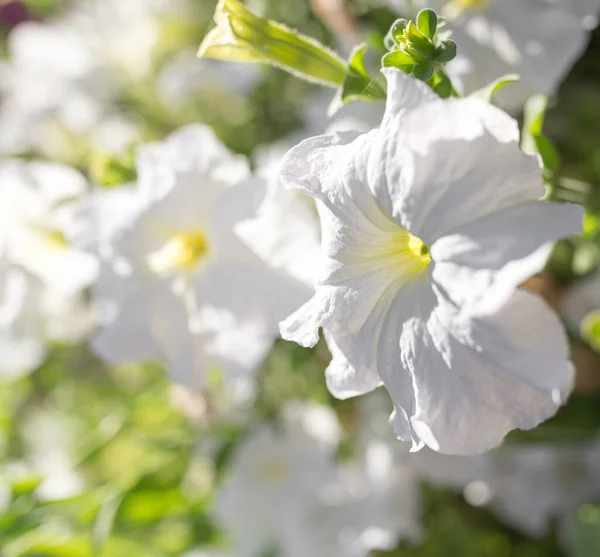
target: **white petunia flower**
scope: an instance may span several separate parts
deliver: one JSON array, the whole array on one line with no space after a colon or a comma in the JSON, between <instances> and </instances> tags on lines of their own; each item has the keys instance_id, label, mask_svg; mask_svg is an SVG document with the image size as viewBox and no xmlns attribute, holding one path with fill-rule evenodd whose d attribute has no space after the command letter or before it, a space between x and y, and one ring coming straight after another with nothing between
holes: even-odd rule
<instances>
[{"instance_id":1,"label":"white petunia flower","mask_svg":"<svg viewBox=\"0 0 600 557\"><path fill-rule=\"evenodd\" d=\"M374 549L393 549L400 538L415 538L418 534L418 493L412 475L407 469L394 466L389 447L373 442L360 458L338 464L335 457L340 431L336 418L329 407L292 403L285 408L282 423L263 426L245 439L235 451L229 471L231 476L217 497L217 515L221 524L229 534L238 555L256 557L273 550L285 557L316 555L320 557L365 557Z\"/></svg>"},{"instance_id":2,"label":"white petunia flower","mask_svg":"<svg viewBox=\"0 0 600 557\"><path fill-rule=\"evenodd\" d=\"M259 557L272 549L285 545L284 530L286 526L299 520L299 515L317 501L321 493L335 478L334 457L340 434L336 416L328 407L312 405L302 405L294 403L285 408L282 423L277 427L266 425L251 434L237 447L228 471L230 477L217 495L216 515L220 523L228 533L236 550L236 554L252 557Z\"/></svg>"},{"instance_id":3,"label":"white petunia flower","mask_svg":"<svg viewBox=\"0 0 600 557\"><path fill-rule=\"evenodd\" d=\"M420 0L417 5L434 9L439 14L443 15L451 22L452 36L458 47L458 57L448 65L448 71L452 77L456 78L466 92L471 92L487 85L505 74L516 73L521 76L521 81L507 87L497 95L502 105L512 109L519 109L530 96L536 93L553 94L586 46L589 38L589 31L595 27L600 6L599 0ZM396 4L399 0L387 0Z\"/></svg>"},{"instance_id":4,"label":"white petunia flower","mask_svg":"<svg viewBox=\"0 0 600 557\"><path fill-rule=\"evenodd\" d=\"M54 163L8 160L0 163L0 241L4 246L5 256L11 263L19 266L38 278L46 287L58 293L75 294L91 284L97 278L98 264L96 257L71 245L67 239L74 214L72 202L87 191L87 181L73 169Z\"/></svg>"},{"instance_id":5,"label":"white petunia flower","mask_svg":"<svg viewBox=\"0 0 600 557\"><path fill-rule=\"evenodd\" d=\"M380 128L365 134L345 133L308 139L290 151L281 165L286 184L316 198L321 216L323 261L314 297L280 325L283 337L305 346L314 346L321 326L334 357L326 372L329 390L340 399L366 393L383 383L394 401L392 423L398 438L412 440L415 449L425 445L444 453L476 453L495 447L512 428L531 428L555 413L571 387L572 372L565 335L558 319L540 298L517 287L542 268L554 241L581 229L582 208L568 204L548 204L538 200L544 193L538 160L520 152L517 123L503 112L476 99L440 100L427 86L394 69L385 71L389 87L386 113Z\"/></svg>"},{"instance_id":6,"label":"white petunia flower","mask_svg":"<svg viewBox=\"0 0 600 557\"><path fill-rule=\"evenodd\" d=\"M394 459L394 452L391 446L377 441L371 441L360 459L340 465L334 482L325 489L316 504L307 508L298 518L285 524L284 533L286 537L284 555L288 557L302 557L308 555L318 555L322 557L365 557L375 550L392 551L401 539L417 541L420 535L419 520L419 499L418 484L412 471Z\"/></svg>"},{"instance_id":7,"label":"white petunia flower","mask_svg":"<svg viewBox=\"0 0 600 557\"><path fill-rule=\"evenodd\" d=\"M267 267L235 235L237 223L252 216L264 191L263 182L250 176L246 161L228 152L207 126L190 126L180 130L163 142L142 147L138 156L138 183L131 191L115 196L113 205L99 202L98 248L107 263L96 291L105 308L106 325L93 341L93 349L105 360L112 363L165 359L174 378L195 388L206 388L213 368L224 371L230 394L235 398L235 389L246 389L251 381L248 372L255 370L265 357L277 335L277 323L301 298L299 285L284 275ZM107 223L101 216L112 212L113 216Z\"/></svg>"},{"instance_id":8,"label":"white petunia flower","mask_svg":"<svg viewBox=\"0 0 600 557\"><path fill-rule=\"evenodd\" d=\"M268 183L267 193L255 217L239 224L236 230L245 243L262 259L275 268L281 270L306 285L306 299L310 299L318 268L320 245L320 227L316 206L313 199L299 192L287 189L281 184L280 169L282 157L293 145L313 135L358 129L368 132L382 117L382 107L376 103L358 112L358 102L343 108L332 120L328 120L327 111L331 100L329 94L319 94L310 99L302 112L304 127L279 143L263 148L257 155L259 173Z\"/></svg>"}]
</instances>

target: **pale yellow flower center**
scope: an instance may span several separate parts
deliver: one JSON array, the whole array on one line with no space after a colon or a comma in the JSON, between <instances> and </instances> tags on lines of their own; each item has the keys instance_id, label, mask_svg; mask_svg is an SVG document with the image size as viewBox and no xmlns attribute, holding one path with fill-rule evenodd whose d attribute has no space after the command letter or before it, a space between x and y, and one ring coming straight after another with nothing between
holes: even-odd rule
<instances>
[{"instance_id":1,"label":"pale yellow flower center","mask_svg":"<svg viewBox=\"0 0 600 557\"><path fill-rule=\"evenodd\" d=\"M264 463L260 470L262 477L272 483L281 483L289 477L290 471L288 462L282 458L277 458Z\"/></svg>"},{"instance_id":2,"label":"pale yellow flower center","mask_svg":"<svg viewBox=\"0 0 600 557\"><path fill-rule=\"evenodd\" d=\"M46 247L50 249L61 250L67 248L69 245L64 235L61 231L57 230L52 230L42 229L40 233L42 241Z\"/></svg>"},{"instance_id":3,"label":"pale yellow flower center","mask_svg":"<svg viewBox=\"0 0 600 557\"><path fill-rule=\"evenodd\" d=\"M451 0L455 3L466 9L478 9L482 8L487 4L489 0Z\"/></svg>"},{"instance_id":4,"label":"pale yellow flower center","mask_svg":"<svg viewBox=\"0 0 600 557\"><path fill-rule=\"evenodd\" d=\"M208 244L206 236L200 229L173 234L162 247L148 256L147 261L148 265L152 271L159 275L163 275L176 271L192 271L197 265L208 253Z\"/></svg>"},{"instance_id":5,"label":"pale yellow flower center","mask_svg":"<svg viewBox=\"0 0 600 557\"><path fill-rule=\"evenodd\" d=\"M442 13L448 20L452 21L459 17L463 12L481 10L485 8L489 2L489 0L448 0Z\"/></svg>"},{"instance_id":6,"label":"pale yellow flower center","mask_svg":"<svg viewBox=\"0 0 600 557\"><path fill-rule=\"evenodd\" d=\"M404 283L414 278L426 269L431 261L429 250L422 240L403 229L400 229L393 237L393 249L389 256L394 258L396 264Z\"/></svg>"}]
</instances>

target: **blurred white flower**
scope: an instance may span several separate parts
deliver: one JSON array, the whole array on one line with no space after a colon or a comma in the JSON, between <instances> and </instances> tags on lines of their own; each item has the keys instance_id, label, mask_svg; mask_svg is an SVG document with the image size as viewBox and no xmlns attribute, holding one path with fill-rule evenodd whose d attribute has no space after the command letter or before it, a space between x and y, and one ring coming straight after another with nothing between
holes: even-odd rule
<instances>
[{"instance_id":1,"label":"blurred white flower","mask_svg":"<svg viewBox=\"0 0 600 557\"><path fill-rule=\"evenodd\" d=\"M365 557L375 550L393 550L401 539L417 541L420 535L419 516L420 510L418 484L412 471L394 459L393 449L390 445L376 441L371 441L360 459L343 464L338 467L335 481L324 489L317 503L305 510L298 519L285 524L284 533L286 537L284 554L288 557L302 557L308 555L318 555L322 557Z\"/></svg>"},{"instance_id":2,"label":"blurred white flower","mask_svg":"<svg viewBox=\"0 0 600 557\"><path fill-rule=\"evenodd\" d=\"M157 79L157 89L164 102L170 104L182 104L186 101L204 94L208 96L225 95L247 96L258 82L261 74L259 65L225 62L206 59L198 59L195 49L184 50L166 62L161 69Z\"/></svg>"},{"instance_id":3,"label":"blurred white flower","mask_svg":"<svg viewBox=\"0 0 600 557\"><path fill-rule=\"evenodd\" d=\"M4 247L6 258L12 263L21 267L36 277L47 287L59 293L76 294L96 280L98 272L98 263L96 257L71 245L68 239L69 232L74 213L73 202L87 191L87 182L77 171L62 165L43 162L27 162L16 160L6 160L0 163L0 240Z\"/></svg>"},{"instance_id":4,"label":"blurred white flower","mask_svg":"<svg viewBox=\"0 0 600 557\"><path fill-rule=\"evenodd\" d=\"M286 406L282 422L276 426L265 425L244 439L237 448L228 471L230 477L217 495L216 515L231 538L237 555L258 557L277 547L285 551L283 536L286 525L299 520L299 515L317 501L322 490L335 478L334 455L339 439L339 427L334 413L328 407L314 406L292 405Z\"/></svg>"},{"instance_id":5,"label":"blurred white flower","mask_svg":"<svg viewBox=\"0 0 600 557\"><path fill-rule=\"evenodd\" d=\"M282 141L259 150L257 156L258 172L268 183L267 193L255 217L239 224L236 229L243 241L268 264L286 273L306 285L305 297L307 301L312 294L320 257L320 228L316 205L313 199L297 191L286 189L281 182L280 169L282 157L294 145L313 135L351 130L369 131L381 120L382 108L376 103L367 107L355 103L345 107L331 120L327 115L331 95L327 93L313 96L308 101L302 112L303 128Z\"/></svg>"},{"instance_id":6,"label":"blurred white flower","mask_svg":"<svg viewBox=\"0 0 600 557\"><path fill-rule=\"evenodd\" d=\"M264 191L263 181L251 177L245 160L228 152L207 126L189 126L178 131L162 143L151 144L140 149L138 157L138 183L130 192L119 195L99 209L101 214L113 214L108 223L98 218L98 249L108 264L96 288L99 298L107 299L113 315L106 315L106 325L93 341L93 349L108 362L119 363L165 358L175 379L195 388L206 388L211 381L211 370L223 371L229 394L241 399L253 383L250 374L262 362L277 335L277 322L301 297L301 285L287 276L268 267L239 241L235 233L236 225L253 214Z\"/></svg>"},{"instance_id":7,"label":"blurred white flower","mask_svg":"<svg viewBox=\"0 0 600 557\"><path fill-rule=\"evenodd\" d=\"M452 38L457 44L459 56L446 67L449 73L467 93L481 88L506 74L519 73L522 81L506 87L497 97L500 103L508 108L518 110L530 96L536 93L553 94L579 56L583 53L589 38L589 32L596 25L600 4L597 0L419 0L415 5L431 8L451 21ZM394 7L398 8L399 0L388 0Z\"/></svg>"},{"instance_id":8,"label":"blurred white flower","mask_svg":"<svg viewBox=\"0 0 600 557\"><path fill-rule=\"evenodd\" d=\"M135 125L120 114L117 102L122 91L131 80L145 76L152 67L154 49L159 41L164 18L168 16L184 18L188 12L186 1L166 2L159 0L92 0L74 4L61 17L43 22L27 22L15 27L8 37L8 62L4 64L0 81L1 108L0 115L0 152L11 154L36 150L56 158L62 158L75 148L71 140L63 134L65 130L77 137L85 135L94 147L114 152L129 145L138 135ZM113 132L118 125L119 139L107 141L107 118Z\"/></svg>"},{"instance_id":9,"label":"blurred white flower","mask_svg":"<svg viewBox=\"0 0 600 557\"><path fill-rule=\"evenodd\" d=\"M284 338L312 347L322 326L334 357L326 372L329 390L340 399L368 392L383 383L396 406L391 420L398 438L412 440L414 450L425 445L444 453L477 453L497 445L511 428L531 428L555 413L570 390L573 378L565 334L557 317L540 298L517 287L542 268L554 241L581 229L582 209L575 205L538 202L544 191L537 159L520 152L517 123L501 111L476 99L441 100L425 85L394 69L385 71L388 82L387 110L381 127L363 135L349 132L309 139L288 152L281 166L286 184L316 198L321 219L323 261L314 297L280 325Z\"/></svg>"},{"instance_id":10,"label":"blurred white flower","mask_svg":"<svg viewBox=\"0 0 600 557\"><path fill-rule=\"evenodd\" d=\"M85 299L84 291L98 276L98 262L94 255L70 245L69 238L74 209L72 201L85 193L87 186L83 177L70 168L51 163L4 160L0 166L0 378L14 379L32 371L42 363L45 358L48 340L77 341L83 339L95 324L95 314Z\"/></svg>"},{"instance_id":11,"label":"blurred white flower","mask_svg":"<svg viewBox=\"0 0 600 557\"><path fill-rule=\"evenodd\" d=\"M396 467L389 453L389 447L375 443L371 443L364 455L339 465L335 458L340 433L335 414L327 407L295 403L285 406L282 423L263 426L251 434L238 446L229 469L230 477L217 496L217 516L232 540L237 555L255 557L273 549L285 557L316 555L320 557L366 557L373 549L393 549L400 537L414 539L418 534L418 494L412 476L406 469Z\"/></svg>"},{"instance_id":12,"label":"blurred white flower","mask_svg":"<svg viewBox=\"0 0 600 557\"><path fill-rule=\"evenodd\" d=\"M2 98L0 117L0 152L7 153L25 152L33 148L53 156L60 156L66 146L56 145L57 126L63 126L74 133L86 133L101 121L106 105L115 97L114 80L103 63L103 59L81 32L67 21L53 23L27 22L14 28L8 38L9 61L3 69L0 91Z\"/></svg>"},{"instance_id":13,"label":"blurred white flower","mask_svg":"<svg viewBox=\"0 0 600 557\"><path fill-rule=\"evenodd\" d=\"M40 409L29 414L21 425L27 458L31 466L42 477L42 481L36 490L36 495L43 501L51 501L69 498L80 494L84 488L84 482L79 473L75 470L76 462L74 451L74 443L76 436L74 425L66 416L52 410L46 410Z\"/></svg>"}]
</instances>

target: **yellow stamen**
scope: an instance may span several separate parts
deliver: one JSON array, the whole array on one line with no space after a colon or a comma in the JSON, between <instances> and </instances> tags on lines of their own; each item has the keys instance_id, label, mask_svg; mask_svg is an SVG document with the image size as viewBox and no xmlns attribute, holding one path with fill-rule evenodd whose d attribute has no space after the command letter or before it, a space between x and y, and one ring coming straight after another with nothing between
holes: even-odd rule
<instances>
[{"instance_id":1,"label":"yellow stamen","mask_svg":"<svg viewBox=\"0 0 600 557\"><path fill-rule=\"evenodd\" d=\"M64 235L61 231L57 230L41 230L41 234L43 243L49 248L54 249L63 249L68 247L68 242Z\"/></svg>"},{"instance_id":2,"label":"yellow stamen","mask_svg":"<svg viewBox=\"0 0 600 557\"><path fill-rule=\"evenodd\" d=\"M158 250L150 254L147 258L148 265L152 271L159 275L163 275L178 270L190 271L194 269L202 258L208 253L208 244L205 234L199 230L194 230L175 234Z\"/></svg>"},{"instance_id":3,"label":"yellow stamen","mask_svg":"<svg viewBox=\"0 0 600 557\"><path fill-rule=\"evenodd\" d=\"M453 0L453 2L465 9L481 9L487 4L489 0Z\"/></svg>"},{"instance_id":4,"label":"yellow stamen","mask_svg":"<svg viewBox=\"0 0 600 557\"><path fill-rule=\"evenodd\" d=\"M289 465L284 459L280 458L281 459L274 459L263 464L261 468L261 474L263 478L273 483L281 483L289 477L290 470L289 469Z\"/></svg>"}]
</instances>

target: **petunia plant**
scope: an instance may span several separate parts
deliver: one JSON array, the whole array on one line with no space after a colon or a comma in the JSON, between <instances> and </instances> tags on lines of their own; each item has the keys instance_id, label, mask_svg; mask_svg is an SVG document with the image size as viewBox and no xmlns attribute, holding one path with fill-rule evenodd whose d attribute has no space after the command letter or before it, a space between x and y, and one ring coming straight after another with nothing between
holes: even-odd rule
<instances>
[{"instance_id":1,"label":"petunia plant","mask_svg":"<svg viewBox=\"0 0 600 557\"><path fill-rule=\"evenodd\" d=\"M198 51L199 57L242 62L260 62L276 66L306 80L337 89L337 94L332 104L331 112L351 101L377 101L386 99L385 79L378 68L370 72L365 60L368 47L366 43L358 45L352 52L347 62L324 45L277 22L266 20L249 10L238 0L219 0L214 17L216 26L207 34ZM392 26L384 41L386 52L381 59L380 67L396 67L420 80L426 81L441 97L459 96L443 69L444 65L456 57L456 44L446 36L439 33L444 23L433 10L423 9L417 16L416 23L400 18Z\"/></svg>"}]
</instances>

